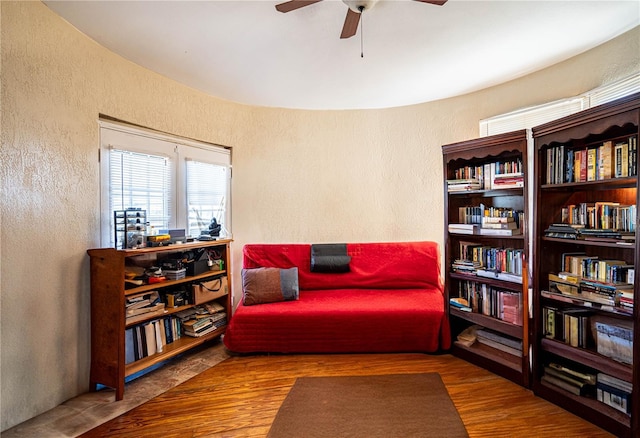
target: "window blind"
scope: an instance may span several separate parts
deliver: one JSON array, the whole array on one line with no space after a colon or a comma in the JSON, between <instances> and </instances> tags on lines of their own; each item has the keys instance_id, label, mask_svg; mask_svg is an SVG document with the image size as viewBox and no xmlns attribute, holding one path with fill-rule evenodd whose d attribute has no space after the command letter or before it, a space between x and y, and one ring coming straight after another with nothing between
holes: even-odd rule
<instances>
[{"instance_id":1,"label":"window blind","mask_svg":"<svg viewBox=\"0 0 640 438\"><path fill-rule=\"evenodd\" d=\"M214 217L217 223L226 229L226 208L228 172L227 166L199 161L191 159L186 159L186 190L188 214L188 235L197 236L204 230L208 230L211 221Z\"/></svg>"},{"instance_id":2,"label":"window blind","mask_svg":"<svg viewBox=\"0 0 640 438\"><path fill-rule=\"evenodd\" d=\"M114 148L110 148L109 158L110 162L109 168L110 172L110 211L132 208L139 208L147 211L147 219L150 225L156 228L168 228L172 202L171 201L172 186L171 169L171 157L141 153Z\"/></svg>"}]
</instances>

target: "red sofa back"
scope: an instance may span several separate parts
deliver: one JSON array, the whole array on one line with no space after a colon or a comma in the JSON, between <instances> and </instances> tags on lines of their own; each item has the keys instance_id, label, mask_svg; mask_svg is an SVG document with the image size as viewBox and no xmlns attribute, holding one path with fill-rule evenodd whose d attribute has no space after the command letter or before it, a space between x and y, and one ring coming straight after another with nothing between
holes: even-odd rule
<instances>
[{"instance_id":1,"label":"red sofa back","mask_svg":"<svg viewBox=\"0 0 640 438\"><path fill-rule=\"evenodd\" d=\"M377 289L399 289L434 288L443 291L440 273L440 263L438 245L434 242L417 242L373 243L347 243L347 254L351 257L349 273L319 273L310 271L311 255L311 244L246 244L243 249L243 268L271 267L284 268L298 267L300 289L305 290L338 289L354 289L358 288Z\"/></svg>"}]
</instances>

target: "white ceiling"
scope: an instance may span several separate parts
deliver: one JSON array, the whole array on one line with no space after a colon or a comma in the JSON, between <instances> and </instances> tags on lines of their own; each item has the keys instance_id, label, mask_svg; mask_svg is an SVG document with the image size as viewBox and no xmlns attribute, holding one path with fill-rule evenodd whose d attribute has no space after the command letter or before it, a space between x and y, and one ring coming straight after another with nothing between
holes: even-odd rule
<instances>
[{"instance_id":1,"label":"white ceiling","mask_svg":"<svg viewBox=\"0 0 640 438\"><path fill-rule=\"evenodd\" d=\"M360 109L393 107L419 103L455 96L506 82L564 60L601 44L640 24L640 1L543 1L449 0L443 7L407 0L381 0L370 10L364 12L358 33L350 39L339 39L348 7L341 0L327 0L286 13L276 12L275 5L284 1L219 0L211 1L45 1L46 5L81 31L112 51L135 63L201 91L226 100L250 105L304 109ZM361 59L361 29L364 55Z\"/></svg>"}]
</instances>

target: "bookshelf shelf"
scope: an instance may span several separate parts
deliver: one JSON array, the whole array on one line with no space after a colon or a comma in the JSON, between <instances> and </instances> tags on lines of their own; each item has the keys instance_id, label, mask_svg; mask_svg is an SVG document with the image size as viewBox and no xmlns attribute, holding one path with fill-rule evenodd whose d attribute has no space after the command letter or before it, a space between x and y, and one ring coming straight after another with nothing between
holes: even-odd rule
<instances>
[{"instance_id":1,"label":"bookshelf shelf","mask_svg":"<svg viewBox=\"0 0 640 438\"><path fill-rule=\"evenodd\" d=\"M631 425L631 421L629 416L592 398L577 396L566 391L557 388L542 381L537 395L547 398L553 398L562 401L558 403L566 409L575 413L580 416L587 417L602 425L602 428L618 436L626 435Z\"/></svg>"},{"instance_id":2,"label":"bookshelf shelf","mask_svg":"<svg viewBox=\"0 0 640 438\"><path fill-rule=\"evenodd\" d=\"M634 274L638 266L639 248L634 235L637 222L635 210L638 203L637 148L640 120L640 93L532 128L534 147L534 188L533 253L532 386L534 393L580 416L621 437L640 437L640 369L635 362L640 355L640 327L638 323L639 311L633 304L639 297L639 287ZM593 395L576 395L548 381L553 374L549 364L559 364L566 369L580 373L579 385L587 384ZM614 342L634 358L634 366L619 362L604 354L606 342ZM577 228L577 239L556 238L550 225L564 223ZM624 338L605 339L595 327L603 321L607 328L623 328ZM627 240L622 243L606 236L604 229L622 232ZM614 395L617 400L596 400L596 390ZM630 415L613 407L616 402L621 410L626 408L628 400ZM611 378L620 386L606 388ZM596 289L591 289L587 280L596 280ZM561 271L568 272L569 277L558 277Z\"/></svg>"},{"instance_id":3,"label":"bookshelf shelf","mask_svg":"<svg viewBox=\"0 0 640 438\"><path fill-rule=\"evenodd\" d=\"M628 366L592 351L573 347L565 343L550 339L541 339L541 348L545 351L560 356L565 357L581 364L600 371L620 378L628 382L632 382L632 368Z\"/></svg>"},{"instance_id":4,"label":"bookshelf shelf","mask_svg":"<svg viewBox=\"0 0 640 438\"><path fill-rule=\"evenodd\" d=\"M481 357L488 361L509 369L517 375L521 373L521 358L504 352L486 345L476 343L469 347L463 345L457 344L454 345L454 351L464 352L470 357L477 356Z\"/></svg>"},{"instance_id":5,"label":"bookshelf shelf","mask_svg":"<svg viewBox=\"0 0 640 438\"><path fill-rule=\"evenodd\" d=\"M125 378L172 358L206 342L220 337L226 329L222 322L213 324L212 331L197 337L187 336L180 326L184 313L201 304L216 305L217 311L225 312L228 319L231 312L230 273L227 269L229 265L230 240L219 240L173 245L160 247L120 250L112 248L91 249L87 251L90 258L91 288L91 353L90 386L93 391L99 384L115 388L116 400L123 399ZM223 270L205 270L183 278L138 286L129 289L125 289L125 272L160 265L170 259L179 259L194 251L214 253L222 259ZM128 318L125 309L127 301L139 295L156 294L167 305L169 295L179 295L185 299L185 303L180 302L176 307L165 306L157 311ZM205 296L196 295L195 288L206 282L217 280L218 290L207 290ZM227 286L223 288L224 278ZM147 328L151 331L143 334ZM145 342L152 337L153 341Z\"/></svg>"},{"instance_id":6,"label":"bookshelf shelf","mask_svg":"<svg viewBox=\"0 0 640 438\"><path fill-rule=\"evenodd\" d=\"M165 361L175 356L183 353L195 347L218 337L225 332L223 328L201 337L183 337L172 343L165 346L163 352L152 355L139 360L125 366L125 377L135 374L161 362Z\"/></svg>"},{"instance_id":7,"label":"bookshelf shelf","mask_svg":"<svg viewBox=\"0 0 640 438\"><path fill-rule=\"evenodd\" d=\"M517 339L522 339L523 335L522 326L517 325L502 321L498 319L488 316L473 312L462 311L455 308L450 308L450 315L482 326L505 334Z\"/></svg>"},{"instance_id":8,"label":"bookshelf shelf","mask_svg":"<svg viewBox=\"0 0 640 438\"><path fill-rule=\"evenodd\" d=\"M458 297L467 299L470 311L463 311L447 303L454 340L477 326L487 330L506 345L516 343L521 354L511 354L476 340L470 347L455 341L452 350L453 354L492 371L525 387L529 386L529 369L528 362L529 346L527 277L528 231L525 224L528 220L527 169L528 132L524 130L451 144L442 146L444 171L445 227L445 290L447 300ZM471 261L482 259L482 269L508 273L522 279L522 283L477 275L475 268L470 275L463 269L452 267L457 260ZM476 224L478 230L493 228L521 230L519 234L507 235L466 234L448 230L456 224ZM461 179L474 190L458 191L452 189Z\"/></svg>"},{"instance_id":9,"label":"bookshelf shelf","mask_svg":"<svg viewBox=\"0 0 640 438\"><path fill-rule=\"evenodd\" d=\"M220 271L211 271L177 280L167 280L161 283L160 287L165 288L172 286L193 282L197 280L205 279L210 277L213 275L226 275L225 269ZM125 296L135 295L141 292L149 291L158 289L159 285L157 284L149 284L125 290Z\"/></svg>"},{"instance_id":10,"label":"bookshelf shelf","mask_svg":"<svg viewBox=\"0 0 640 438\"><path fill-rule=\"evenodd\" d=\"M616 248L616 250L628 250L632 251L635 250L635 243L626 243L604 242L594 241L575 239L567 239L548 237L542 237L541 239L544 241L558 243L556 244L575 245L607 248Z\"/></svg>"},{"instance_id":11,"label":"bookshelf shelf","mask_svg":"<svg viewBox=\"0 0 640 438\"><path fill-rule=\"evenodd\" d=\"M519 196L522 196L523 188L513 188L511 189L483 190L472 190L456 192L449 192L449 196L456 197L460 196L463 197L472 195L476 196L487 197Z\"/></svg>"},{"instance_id":12,"label":"bookshelf shelf","mask_svg":"<svg viewBox=\"0 0 640 438\"><path fill-rule=\"evenodd\" d=\"M483 283L493 287L516 291L522 291L522 284L513 282L505 281L494 279L487 277L479 277L475 275L461 274L452 272L449 274L452 279L468 281L478 281L478 279L481 279Z\"/></svg>"},{"instance_id":13,"label":"bookshelf shelf","mask_svg":"<svg viewBox=\"0 0 640 438\"><path fill-rule=\"evenodd\" d=\"M541 190L545 190L554 191L552 190L562 191L571 188L587 188L590 190L607 190L613 188L635 187L637 183L637 176L630 177L612 178L605 180L587 181L567 183L549 184L542 184L540 188Z\"/></svg>"}]
</instances>

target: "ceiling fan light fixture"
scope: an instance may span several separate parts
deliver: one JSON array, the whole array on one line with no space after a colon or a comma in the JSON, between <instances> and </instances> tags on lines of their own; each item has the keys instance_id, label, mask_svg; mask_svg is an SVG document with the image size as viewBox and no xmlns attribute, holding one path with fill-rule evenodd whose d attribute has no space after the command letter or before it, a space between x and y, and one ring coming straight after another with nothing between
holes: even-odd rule
<instances>
[{"instance_id":1,"label":"ceiling fan light fixture","mask_svg":"<svg viewBox=\"0 0 640 438\"><path fill-rule=\"evenodd\" d=\"M342 0L351 10L357 13L371 9L379 0Z\"/></svg>"}]
</instances>

